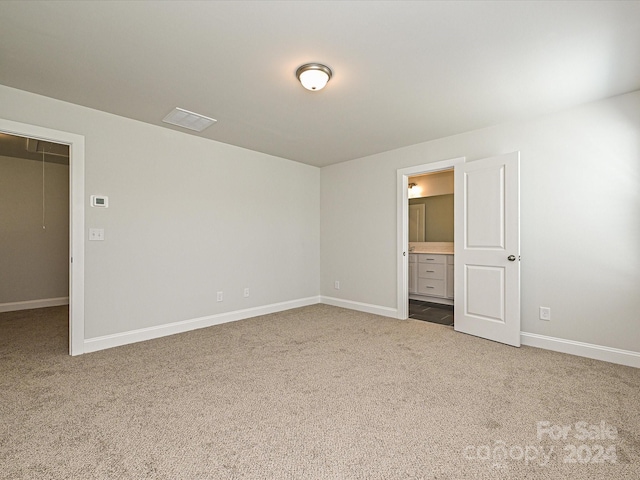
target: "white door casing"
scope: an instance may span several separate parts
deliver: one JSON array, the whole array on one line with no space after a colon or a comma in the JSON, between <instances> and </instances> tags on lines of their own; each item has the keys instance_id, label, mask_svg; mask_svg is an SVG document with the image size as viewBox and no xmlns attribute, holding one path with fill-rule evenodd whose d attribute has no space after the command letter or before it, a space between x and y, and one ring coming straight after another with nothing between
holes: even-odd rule
<instances>
[{"instance_id":1,"label":"white door casing","mask_svg":"<svg viewBox=\"0 0 640 480\"><path fill-rule=\"evenodd\" d=\"M520 295L519 186L519 151L457 165L455 169L455 209L457 213L455 221L455 296L454 303L455 315L454 330L515 346L520 346Z\"/></svg>"}]
</instances>

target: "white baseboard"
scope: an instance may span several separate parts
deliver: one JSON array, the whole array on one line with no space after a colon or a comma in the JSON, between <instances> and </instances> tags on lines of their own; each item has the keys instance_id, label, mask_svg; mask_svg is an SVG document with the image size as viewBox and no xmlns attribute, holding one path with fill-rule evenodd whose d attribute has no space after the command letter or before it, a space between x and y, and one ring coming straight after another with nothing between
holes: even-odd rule
<instances>
[{"instance_id":1,"label":"white baseboard","mask_svg":"<svg viewBox=\"0 0 640 480\"><path fill-rule=\"evenodd\" d=\"M69 305L69 296L65 297L61 297L26 301L6 303L0 304L0 313L5 312L49 307L65 305Z\"/></svg>"},{"instance_id":2,"label":"white baseboard","mask_svg":"<svg viewBox=\"0 0 640 480\"><path fill-rule=\"evenodd\" d=\"M376 305L358 302L331 297L321 296L320 299L320 303L326 304L358 311L375 314L388 317L397 318L398 312L396 308L385 307Z\"/></svg>"},{"instance_id":3,"label":"white baseboard","mask_svg":"<svg viewBox=\"0 0 640 480\"><path fill-rule=\"evenodd\" d=\"M320 303L320 296L306 298L224 313L182 321L99 337L84 340L84 353L88 353L119 346L153 339L184 332L253 317Z\"/></svg>"},{"instance_id":4,"label":"white baseboard","mask_svg":"<svg viewBox=\"0 0 640 480\"><path fill-rule=\"evenodd\" d=\"M609 362L633 367L640 368L640 352L629 351L597 345L535 334L525 332L521 332L521 344L545 349Z\"/></svg>"}]
</instances>

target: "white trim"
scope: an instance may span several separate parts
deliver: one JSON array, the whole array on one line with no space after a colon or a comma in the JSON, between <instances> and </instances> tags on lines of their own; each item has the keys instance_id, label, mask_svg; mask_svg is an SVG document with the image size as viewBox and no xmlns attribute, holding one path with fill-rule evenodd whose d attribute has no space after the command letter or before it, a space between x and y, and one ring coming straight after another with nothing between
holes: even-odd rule
<instances>
[{"instance_id":1,"label":"white trim","mask_svg":"<svg viewBox=\"0 0 640 480\"><path fill-rule=\"evenodd\" d=\"M65 305L69 305L69 297L58 297L56 298L52 298L6 303L0 304L0 313L5 312L24 310L41 308Z\"/></svg>"},{"instance_id":2,"label":"white trim","mask_svg":"<svg viewBox=\"0 0 640 480\"><path fill-rule=\"evenodd\" d=\"M395 318L398 318L398 313L397 309L376 305L341 299L333 297L321 296L320 301L321 303L334 306L383 316Z\"/></svg>"},{"instance_id":3,"label":"white trim","mask_svg":"<svg viewBox=\"0 0 640 480\"><path fill-rule=\"evenodd\" d=\"M630 351L558 338L525 332L521 332L521 344L553 351L570 354L633 367L640 368L640 352Z\"/></svg>"},{"instance_id":4,"label":"white trim","mask_svg":"<svg viewBox=\"0 0 640 480\"><path fill-rule=\"evenodd\" d=\"M315 296L295 300L218 314L181 321L145 328L88 339L84 340L84 352L87 353L171 335L230 322L315 304L320 302L320 296Z\"/></svg>"},{"instance_id":5,"label":"white trim","mask_svg":"<svg viewBox=\"0 0 640 480\"><path fill-rule=\"evenodd\" d=\"M452 169L457 165L465 162L465 157L460 157L451 159L404 168L397 170L397 246L398 250L397 265L397 301L396 318L401 319L408 319L408 219L408 178L414 175ZM453 213L458 216L458 211Z\"/></svg>"},{"instance_id":6,"label":"white trim","mask_svg":"<svg viewBox=\"0 0 640 480\"><path fill-rule=\"evenodd\" d=\"M69 145L70 157L69 189L70 193L69 234L69 253L70 257L69 278L69 301L70 305L69 320L69 351L70 355L82 354L84 346L84 211L84 171L85 155L84 136L75 134L7 120L0 118L0 132L63 144Z\"/></svg>"}]
</instances>

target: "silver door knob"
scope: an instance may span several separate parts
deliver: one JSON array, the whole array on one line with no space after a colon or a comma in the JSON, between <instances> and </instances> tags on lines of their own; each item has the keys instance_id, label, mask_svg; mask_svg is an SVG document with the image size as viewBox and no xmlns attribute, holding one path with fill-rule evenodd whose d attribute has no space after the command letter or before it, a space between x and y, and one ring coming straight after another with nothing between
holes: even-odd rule
<instances>
[{"instance_id":1,"label":"silver door knob","mask_svg":"<svg viewBox=\"0 0 640 480\"><path fill-rule=\"evenodd\" d=\"M516 258L514 255L510 255L509 257L508 255L508 260L513 262L514 260L515 262Z\"/></svg>"}]
</instances>

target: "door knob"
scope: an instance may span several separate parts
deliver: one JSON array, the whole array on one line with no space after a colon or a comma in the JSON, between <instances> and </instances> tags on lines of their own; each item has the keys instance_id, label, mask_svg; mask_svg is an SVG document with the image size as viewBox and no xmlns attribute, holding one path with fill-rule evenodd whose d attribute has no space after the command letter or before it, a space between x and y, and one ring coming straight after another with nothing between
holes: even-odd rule
<instances>
[{"instance_id":1,"label":"door knob","mask_svg":"<svg viewBox=\"0 0 640 480\"><path fill-rule=\"evenodd\" d=\"M514 255L510 255L509 257L508 255L508 260L513 262L514 260L515 262L516 258Z\"/></svg>"}]
</instances>

